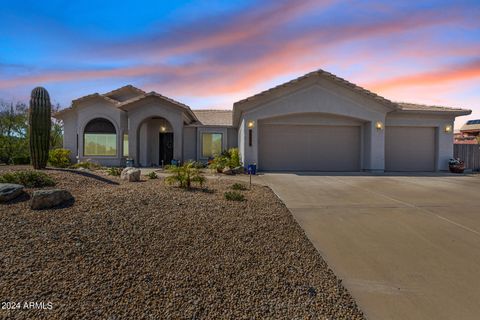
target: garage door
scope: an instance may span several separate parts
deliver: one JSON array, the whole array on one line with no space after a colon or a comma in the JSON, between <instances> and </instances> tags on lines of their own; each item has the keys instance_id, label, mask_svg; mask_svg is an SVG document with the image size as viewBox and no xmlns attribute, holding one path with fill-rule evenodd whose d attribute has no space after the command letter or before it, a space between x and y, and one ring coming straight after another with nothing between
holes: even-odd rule
<instances>
[{"instance_id":1,"label":"garage door","mask_svg":"<svg viewBox=\"0 0 480 320\"><path fill-rule=\"evenodd\" d=\"M288 170L297 171L360 171L360 149L361 143L359 126L328 126L306 125L295 125L261 124L259 128L258 146L259 154L259 169L266 170L284 171Z\"/></svg>"},{"instance_id":2,"label":"garage door","mask_svg":"<svg viewBox=\"0 0 480 320\"><path fill-rule=\"evenodd\" d=\"M385 170L390 171L435 171L435 128L431 127L386 127L385 138Z\"/></svg>"}]
</instances>

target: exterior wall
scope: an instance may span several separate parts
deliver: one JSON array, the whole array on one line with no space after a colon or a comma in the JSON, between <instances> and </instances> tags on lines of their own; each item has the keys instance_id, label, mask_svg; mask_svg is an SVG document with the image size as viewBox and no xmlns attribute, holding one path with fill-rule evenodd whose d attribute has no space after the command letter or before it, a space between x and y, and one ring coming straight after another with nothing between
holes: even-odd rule
<instances>
[{"instance_id":1,"label":"exterior wall","mask_svg":"<svg viewBox=\"0 0 480 320\"><path fill-rule=\"evenodd\" d=\"M200 161L205 162L209 159L202 157L202 133L208 132L209 133L221 133L222 135L222 150L226 150L228 147L228 131L227 127L215 126L204 126L200 127L197 127L197 160Z\"/></svg>"},{"instance_id":2,"label":"exterior wall","mask_svg":"<svg viewBox=\"0 0 480 320\"><path fill-rule=\"evenodd\" d=\"M183 159L184 161L195 160L197 159L197 127L190 127L186 126L183 130L183 135L184 139L183 144Z\"/></svg>"},{"instance_id":3,"label":"exterior wall","mask_svg":"<svg viewBox=\"0 0 480 320\"><path fill-rule=\"evenodd\" d=\"M384 130L375 130L375 122L380 121L385 122L385 117L389 109L372 100L359 95L348 89L342 88L327 81L321 81L290 92L283 96L279 96L255 107L243 113L241 117L241 123L239 129L239 144L243 150L243 160L245 165L258 162L258 122L281 116L285 118L293 117L299 122L315 121L308 118L313 114L321 114L329 120L337 118L350 119L363 123L361 133L362 137L369 137L362 139L362 170L384 170ZM255 125L252 129L252 147L245 146L248 142L248 129L246 124L250 121L254 121Z\"/></svg>"},{"instance_id":4,"label":"exterior wall","mask_svg":"<svg viewBox=\"0 0 480 320\"><path fill-rule=\"evenodd\" d=\"M123 162L122 152L123 148L123 133L126 128L122 127L122 124L125 124L125 112L119 109L103 99L99 98L86 101L79 105L77 111L77 130L76 134L78 134L78 160L81 161L92 160L107 166L120 166ZM84 146L83 135L85 126L87 125L89 121L96 118L104 118L110 121L114 125L117 136L116 147L117 145L117 152L116 156L97 156L93 157L84 155ZM74 138L67 138L69 145L72 145L72 140L76 139L76 135Z\"/></svg>"},{"instance_id":5,"label":"exterior wall","mask_svg":"<svg viewBox=\"0 0 480 320\"><path fill-rule=\"evenodd\" d=\"M246 160L245 156L246 150L245 151L246 146L245 127L245 121L246 120L242 119L239 126L237 135L238 139L238 146L240 157L241 162L246 166Z\"/></svg>"},{"instance_id":6,"label":"exterior wall","mask_svg":"<svg viewBox=\"0 0 480 320\"><path fill-rule=\"evenodd\" d=\"M67 115L63 119L63 128L64 132L63 139L63 148L67 149L71 151L70 160L75 163L78 155L77 142L77 113L72 113Z\"/></svg>"},{"instance_id":7,"label":"exterior wall","mask_svg":"<svg viewBox=\"0 0 480 320\"><path fill-rule=\"evenodd\" d=\"M433 127L436 131L435 135L436 147L435 158L436 166L436 170L441 171L448 170L448 162L453 156L453 132L445 132L445 126L450 125L453 127L455 117L450 115L434 115L410 113L391 112L386 119L386 126L400 126L423 127Z\"/></svg>"},{"instance_id":8,"label":"exterior wall","mask_svg":"<svg viewBox=\"0 0 480 320\"><path fill-rule=\"evenodd\" d=\"M174 159L183 161L183 110L182 110L167 103L168 102L163 103L157 99L151 99L147 101L140 102L130 108L128 112L129 152L129 158L133 159L136 164L140 163L142 165L150 165L147 160L139 158L139 156L143 150L148 150L148 139L141 139L140 129L141 129L144 122L149 120L153 117L162 117L168 121L174 135L174 148L173 155Z\"/></svg>"},{"instance_id":9,"label":"exterior wall","mask_svg":"<svg viewBox=\"0 0 480 320\"><path fill-rule=\"evenodd\" d=\"M238 146L238 130L235 128L228 128L227 131L227 148L237 148Z\"/></svg>"}]
</instances>

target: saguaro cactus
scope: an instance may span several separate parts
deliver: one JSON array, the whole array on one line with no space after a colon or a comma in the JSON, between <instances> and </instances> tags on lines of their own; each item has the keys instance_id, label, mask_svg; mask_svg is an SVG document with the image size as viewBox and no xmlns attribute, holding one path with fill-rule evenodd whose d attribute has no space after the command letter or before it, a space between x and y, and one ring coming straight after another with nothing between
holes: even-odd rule
<instances>
[{"instance_id":1,"label":"saguaro cactus","mask_svg":"<svg viewBox=\"0 0 480 320\"><path fill-rule=\"evenodd\" d=\"M51 105L49 95L46 89L41 87L37 87L32 90L31 95L29 113L30 145L30 152L32 164L35 169L44 169L46 166L48 158L49 146L51 127Z\"/></svg>"}]
</instances>

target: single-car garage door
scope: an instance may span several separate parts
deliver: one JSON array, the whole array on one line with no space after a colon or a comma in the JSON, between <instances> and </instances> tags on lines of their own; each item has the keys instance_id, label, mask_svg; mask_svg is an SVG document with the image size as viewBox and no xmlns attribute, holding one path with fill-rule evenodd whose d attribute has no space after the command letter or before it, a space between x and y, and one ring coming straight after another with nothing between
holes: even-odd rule
<instances>
[{"instance_id":1,"label":"single-car garage door","mask_svg":"<svg viewBox=\"0 0 480 320\"><path fill-rule=\"evenodd\" d=\"M259 166L260 170L267 170L284 171L288 170L297 171L360 171L360 158L361 138L360 126L336 126L302 125L260 124L258 140Z\"/></svg>"},{"instance_id":2,"label":"single-car garage door","mask_svg":"<svg viewBox=\"0 0 480 320\"><path fill-rule=\"evenodd\" d=\"M387 126L385 134L385 171L435 171L435 128L431 127L405 127Z\"/></svg>"}]
</instances>

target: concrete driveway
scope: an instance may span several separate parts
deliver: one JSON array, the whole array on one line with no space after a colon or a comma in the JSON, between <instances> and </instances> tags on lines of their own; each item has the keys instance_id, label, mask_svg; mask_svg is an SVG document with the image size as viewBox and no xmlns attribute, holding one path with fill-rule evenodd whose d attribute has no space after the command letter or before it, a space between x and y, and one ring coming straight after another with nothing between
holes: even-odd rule
<instances>
[{"instance_id":1,"label":"concrete driveway","mask_svg":"<svg viewBox=\"0 0 480 320\"><path fill-rule=\"evenodd\" d=\"M427 175L423 176L392 176L356 175L272 174L255 177L256 181L268 184L285 203L313 243L358 302L368 319L480 319L480 176Z\"/></svg>"}]
</instances>

